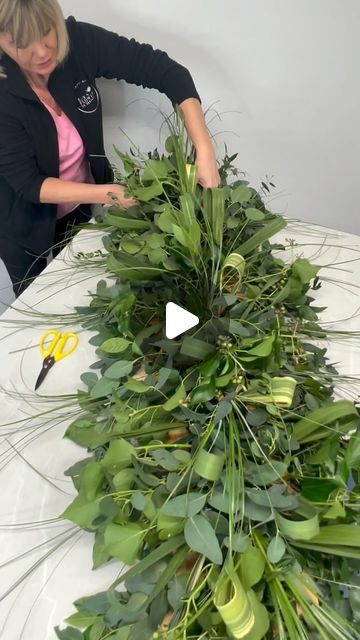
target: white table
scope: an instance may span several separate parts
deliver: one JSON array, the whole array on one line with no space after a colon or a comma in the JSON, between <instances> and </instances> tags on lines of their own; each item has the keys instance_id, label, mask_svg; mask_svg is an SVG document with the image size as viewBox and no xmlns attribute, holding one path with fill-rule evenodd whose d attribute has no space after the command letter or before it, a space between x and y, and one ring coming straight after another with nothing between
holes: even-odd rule
<instances>
[{"instance_id":1,"label":"white table","mask_svg":"<svg viewBox=\"0 0 360 640\"><path fill-rule=\"evenodd\" d=\"M42 411L55 407L54 403L48 404L43 396L74 393L76 389L84 388L79 377L94 360L94 349L88 344L89 332L80 332L80 345L72 356L56 364L36 395L32 389L42 364L38 344L43 331L54 325L29 327L19 331L8 322L12 319L23 320L24 315L10 308L0 319L1 394L0 461L0 565L23 552L71 528L71 523L52 522L65 508L76 493L71 480L63 475L65 469L86 456L86 451L62 437L67 423L54 416L51 422L40 417L8 428L5 424L33 416ZM10 640L55 640L54 628L75 611L71 603L77 598L107 589L121 567L116 560L95 571L91 571L93 534L80 532L42 563L0 606L0 636ZM323 282L322 288L314 293L319 305L329 307L322 315L328 327L360 330L359 312L360 262L360 237L300 223L292 223L278 239L293 238L301 245L293 249L293 256L302 254L321 265L338 263L336 267L321 270L320 277L334 279L339 283ZM30 307L50 313L69 313L76 306L89 303L88 290L94 291L96 283L102 276L99 272L90 276L67 265L69 253L67 248L24 293L15 305L15 309ZM331 362L336 362L340 371L360 378L360 339L350 339L330 343ZM49 547L43 546L24 558L0 568L0 592L4 593ZM89 251L101 246L99 232L80 232L75 241L73 251ZM338 391L347 398L358 395L359 387L346 384ZM21 527L20 523L51 521L44 525ZM21 455L15 455L10 443L18 449ZM68 422L74 408L67 411Z\"/></svg>"}]
</instances>

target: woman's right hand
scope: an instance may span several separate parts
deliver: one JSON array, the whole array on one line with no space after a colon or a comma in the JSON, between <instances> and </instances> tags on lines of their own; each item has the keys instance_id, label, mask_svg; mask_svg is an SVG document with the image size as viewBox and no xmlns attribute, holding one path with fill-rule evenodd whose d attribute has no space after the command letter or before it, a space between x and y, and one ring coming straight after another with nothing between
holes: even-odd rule
<instances>
[{"instance_id":1,"label":"woman's right hand","mask_svg":"<svg viewBox=\"0 0 360 640\"><path fill-rule=\"evenodd\" d=\"M122 207L126 209L139 203L138 201L132 198L125 197L126 187L122 185L114 183L104 185L105 189L106 187L105 198L103 204L111 204L116 205L118 204Z\"/></svg>"}]
</instances>

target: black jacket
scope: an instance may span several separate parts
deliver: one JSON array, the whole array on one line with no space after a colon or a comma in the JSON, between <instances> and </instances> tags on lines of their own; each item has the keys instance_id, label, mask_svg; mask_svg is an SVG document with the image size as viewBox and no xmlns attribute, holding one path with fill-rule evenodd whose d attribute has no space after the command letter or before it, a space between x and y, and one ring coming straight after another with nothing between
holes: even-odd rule
<instances>
[{"instance_id":1,"label":"black jacket","mask_svg":"<svg viewBox=\"0 0 360 640\"><path fill-rule=\"evenodd\" d=\"M100 184L112 181L112 172L104 150L101 100L96 85L96 78L122 79L130 83L156 89L166 94L174 105L190 97L199 98L191 76L187 69L170 59L166 53L91 24L76 21L72 16L66 20L70 42L70 51L64 63L56 68L49 78L48 88L56 101L73 123L82 137L95 181ZM7 77L0 80L0 254L9 253L9 242L38 255L48 250L53 241L57 208L56 204L43 204L38 200L41 186L46 177L59 177L59 160L57 134L53 118L26 81L18 65L4 53L1 62Z\"/></svg>"}]
</instances>

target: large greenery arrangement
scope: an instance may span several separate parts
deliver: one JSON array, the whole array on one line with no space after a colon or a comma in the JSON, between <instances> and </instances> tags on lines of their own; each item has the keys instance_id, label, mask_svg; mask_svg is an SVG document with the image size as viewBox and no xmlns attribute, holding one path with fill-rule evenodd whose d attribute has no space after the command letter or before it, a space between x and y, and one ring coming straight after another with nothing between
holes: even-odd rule
<instances>
[{"instance_id":1,"label":"large greenery arrangement","mask_svg":"<svg viewBox=\"0 0 360 640\"><path fill-rule=\"evenodd\" d=\"M77 393L82 414L67 429L66 436L88 450L88 456L66 471L79 493L62 516L94 534L93 569L114 558L129 566L105 592L79 599L66 629L56 631L60 640L236 639L323 640L360 638L358 573L360 553L360 537L358 504L360 459L359 408L349 400L334 400L335 370L327 364L326 350L320 343L328 337L317 321L319 309L313 306L312 290L320 286L317 267L304 258L294 256L289 264L279 257L284 245L271 245L269 239L286 225L283 218L269 212L260 193L239 177L228 154L220 167L221 187L204 191L197 185L195 160L180 119L177 127L171 126L165 154L119 154L125 169L116 176L140 203L126 212L113 206L95 227L104 230L104 250L107 280L100 280L88 308L79 309L84 327L96 328L97 363L81 377L89 390ZM165 337L165 306L170 300L200 316L199 327L173 341Z\"/></svg>"}]
</instances>

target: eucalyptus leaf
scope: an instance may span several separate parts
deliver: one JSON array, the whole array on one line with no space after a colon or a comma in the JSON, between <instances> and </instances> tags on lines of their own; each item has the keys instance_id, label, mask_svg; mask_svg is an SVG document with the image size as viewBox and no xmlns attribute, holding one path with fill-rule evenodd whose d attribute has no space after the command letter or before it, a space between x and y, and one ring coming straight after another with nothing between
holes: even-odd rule
<instances>
[{"instance_id":1,"label":"eucalyptus leaf","mask_svg":"<svg viewBox=\"0 0 360 640\"><path fill-rule=\"evenodd\" d=\"M189 493L177 496L164 504L161 508L162 513L171 516L182 518L191 518L201 511L205 505L206 501L206 495L202 495L197 493Z\"/></svg>"},{"instance_id":2,"label":"eucalyptus leaf","mask_svg":"<svg viewBox=\"0 0 360 640\"><path fill-rule=\"evenodd\" d=\"M204 516L199 514L187 520L185 526L184 531L185 539L188 545L192 550L205 555L208 558L215 564L220 565L222 562L223 558L219 543L212 527L210 523Z\"/></svg>"},{"instance_id":3,"label":"eucalyptus leaf","mask_svg":"<svg viewBox=\"0 0 360 640\"><path fill-rule=\"evenodd\" d=\"M106 353L114 354L122 352L126 350L131 343L127 340L123 338L117 337L119 338L111 338L102 343L100 349Z\"/></svg>"},{"instance_id":4,"label":"eucalyptus leaf","mask_svg":"<svg viewBox=\"0 0 360 640\"><path fill-rule=\"evenodd\" d=\"M121 378L125 377L130 374L133 368L133 362L131 361L119 360L113 364L105 371L104 376L109 379L115 380L119 380Z\"/></svg>"},{"instance_id":5,"label":"eucalyptus leaf","mask_svg":"<svg viewBox=\"0 0 360 640\"><path fill-rule=\"evenodd\" d=\"M90 398L96 399L110 395L118 386L118 380L114 379L110 379L103 377L98 379L94 386L92 386L90 393Z\"/></svg>"},{"instance_id":6,"label":"eucalyptus leaf","mask_svg":"<svg viewBox=\"0 0 360 640\"><path fill-rule=\"evenodd\" d=\"M169 588L167 594L170 605L175 612L179 610L183 606L182 599L186 593L186 588L188 579L188 575L175 576L169 585Z\"/></svg>"},{"instance_id":7,"label":"eucalyptus leaf","mask_svg":"<svg viewBox=\"0 0 360 640\"><path fill-rule=\"evenodd\" d=\"M286 546L283 538L279 536L275 536L270 542L267 549L267 557L270 562L275 564L279 562L283 557L286 551Z\"/></svg>"}]
</instances>

